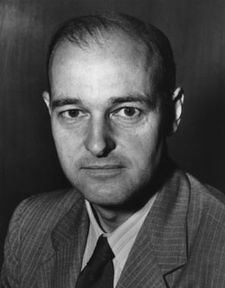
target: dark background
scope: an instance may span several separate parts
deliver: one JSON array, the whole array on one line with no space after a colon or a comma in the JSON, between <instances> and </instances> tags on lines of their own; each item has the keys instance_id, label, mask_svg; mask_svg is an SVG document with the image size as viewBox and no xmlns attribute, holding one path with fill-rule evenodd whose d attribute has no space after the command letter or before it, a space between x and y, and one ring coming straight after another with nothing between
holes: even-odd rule
<instances>
[{"instance_id":1,"label":"dark background","mask_svg":"<svg viewBox=\"0 0 225 288\"><path fill-rule=\"evenodd\" d=\"M168 140L172 156L180 165L205 182L225 191L225 127L225 80L224 76L225 64L225 0L72 0L0 0L0 252L10 215L18 202L32 194L57 188L67 185L58 164L51 135L48 115L40 94L46 87L45 57L50 35L61 22L74 16L108 10L114 10L131 14L154 24L163 30L170 38L175 54L178 72L177 83L183 86L186 94L184 111L181 126L176 136Z\"/></svg>"}]
</instances>

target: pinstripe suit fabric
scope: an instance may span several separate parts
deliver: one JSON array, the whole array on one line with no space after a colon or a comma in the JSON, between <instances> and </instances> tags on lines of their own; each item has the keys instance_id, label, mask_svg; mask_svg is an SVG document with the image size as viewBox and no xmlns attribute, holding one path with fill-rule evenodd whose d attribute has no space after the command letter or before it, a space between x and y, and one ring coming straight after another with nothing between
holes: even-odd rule
<instances>
[{"instance_id":1,"label":"pinstripe suit fabric","mask_svg":"<svg viewBox=\"0 0 225 288\"><path fill-rule=\"evenodd\" d=\"M156 200L145 221L138 235L117 285L118 288L164 288L168 287L191 288L218 288L225 287L225 209L224 195L212 188L204 186L191 176L176 169L170 178L160 190ZM89 222L83 199L74 189L69 191L59 191L32 197L22 202L13 215L5 245L5 258L1 275L1 287L22 288L74 288L80 270L87 237Z\"/></svg>"}]
</instances>

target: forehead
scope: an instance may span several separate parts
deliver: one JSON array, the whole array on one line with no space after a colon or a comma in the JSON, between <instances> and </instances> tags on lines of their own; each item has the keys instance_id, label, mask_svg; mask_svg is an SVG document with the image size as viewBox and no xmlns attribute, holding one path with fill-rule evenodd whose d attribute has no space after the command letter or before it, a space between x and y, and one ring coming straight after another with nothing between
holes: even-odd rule
<instances>
[{"instance_id":1,"label":"forehead","mask_svg":"<svg viewBox=\"0 0 225 288\"><path fill-rule=\"evenodd\" d=\"M75 43L69 42L67 39L57 44L52 54L50 63L50 73L55 63L61 62L64 58L70 58L70 60L76 56L77 53L77 59L80 55L80 51L94 56L93 57L99 56L104 54L104 57L108 57L116 59L123 59L123 61L128 60L133 63L142 60L142 63L145 68L150 64L148 59L152 58L145 44L141 41L137 39L132 38L124 32L124 33L119 31L110 33L107 32L100 35L95 39L87 36L87 39L84 39L84 43L79 46Z\"/></svg>"},{"instance_id":2,"label":"forehead","mask_svg":"<svg viewBox=\"0 0 225 288\"><path fill-rule=\"evenodd\" d=\"M65 41L59 45L54 53L50 75L51 88L54 90L63 87L77 88L81 86L81 84L86 87L89 86L93 90L109 88L113 86L120 88L121 87L126 88L126 81L128 86L132 84L134 89L140 90L142 86L146 86L146 82L152 82L151 80L154 69L153 60L150 66L149 64L146 47L128 37L117 35L113 35L97 43L91 43L86 47L78 47L76 44Z\"/></svg>"}]
</instances>

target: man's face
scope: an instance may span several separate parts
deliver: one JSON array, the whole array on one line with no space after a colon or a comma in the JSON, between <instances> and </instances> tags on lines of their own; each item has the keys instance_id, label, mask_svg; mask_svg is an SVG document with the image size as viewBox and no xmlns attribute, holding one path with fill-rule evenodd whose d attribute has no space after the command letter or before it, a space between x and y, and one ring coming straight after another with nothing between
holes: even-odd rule
<instances>
[{"instance_id":1,"label":"man's face","mask_svg":"<svg viewBox=\"0 0 225 288\"><path fill-rule=\"evenodd\" d=\"M44 96L50 110L53 135L61 164L66 175L70 181L84 196L88 200L94 204L101 206L111 206L118 207L124 204L135 195L142 195L143 187L148 184L160 160L164 143L161 127L162 118L159 103L155 99L154 91L151 79L152 69L146 67L146 62L144 49L131 41L125 41L119 38L108 40L106 44L102 46L93 45L93 47L81 49L73 44L65 42L58 47L53 60L51 74L51 100L46 92Z\"/></svg>"}]
</instances>

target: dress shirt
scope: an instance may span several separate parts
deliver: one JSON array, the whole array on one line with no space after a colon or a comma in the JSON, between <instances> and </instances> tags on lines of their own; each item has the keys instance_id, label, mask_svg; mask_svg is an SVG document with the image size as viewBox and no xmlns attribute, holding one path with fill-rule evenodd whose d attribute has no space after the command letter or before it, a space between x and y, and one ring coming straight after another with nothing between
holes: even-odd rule
<instances>
[{"instance_id":1,"label":"dress shirt","mask_svg":"<svg viewBox=\"0 0 225 288\"><path fill-rule=\"evenodd\" d=\"M140 229L155 200L157 195L156 193L142 208L130 217L127 220L111 233L105 233L101 228L96 220L90 204L86 199L85 202L90 221L88 236L82 264L82 269L84 268L92 255L96 245L98 239L101 234L104 234L107 238L110 246L115 256L113 260L114 270L114 286L115 288L118 281L127 259L130 251L134 243Z\"/></svg>"}]
</instances>

